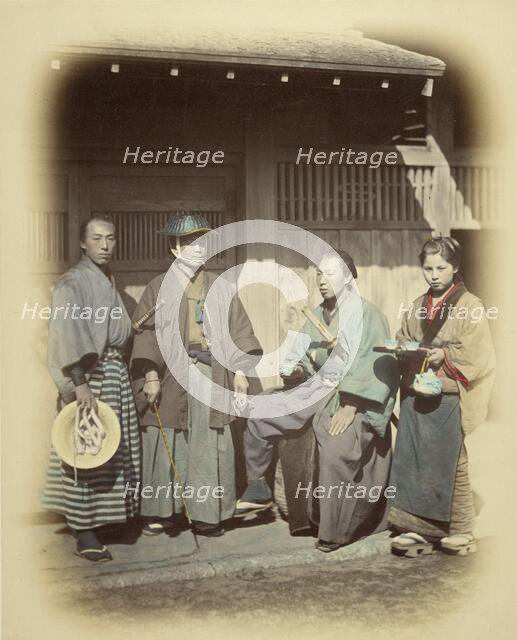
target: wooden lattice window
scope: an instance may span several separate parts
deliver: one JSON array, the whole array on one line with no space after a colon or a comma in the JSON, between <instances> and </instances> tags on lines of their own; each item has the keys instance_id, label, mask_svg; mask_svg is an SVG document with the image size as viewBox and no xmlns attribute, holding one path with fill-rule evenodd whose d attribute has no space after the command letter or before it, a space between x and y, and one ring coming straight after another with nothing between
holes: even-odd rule
<instances>
[{"instance_id":1,"label":"wooden lattice window","mask_svg":"<svg viewBox=\"0 0 517 640\"><path fill-rule=\"evenodd\" d=\"M503 171L499 168L492 167L452 166L451 171L451 177L449 193L449 204L451 212L451 226L458 228L479 227L485 227L493 225L501 220L504 196L504 178Z\"/></svg>"},{"instance_id":2,"label":"wooden lattice window","mask_svg":"<svg viewBox=\"0 0 517 640\"><path fill-rule=\"evenodd\" d=\"M29 257L30 261L36 264L46 265L56 265L68 262L68 215L66 211L30 211L28 217L28 243Z\"/></svg>"},{"instance_id":3,"label":"wooden lattice window","mask_svg":"<svg viewBox=\"0 0 517 640\"><path fill-rule=\"evenodd\" d=\"M432 186L432 167L383 166L375 169L360 165L310 165L280 162L277 169L277 211L279 219L297 223L339 222L378 223L386 222L399 223L421 221L430 205Z\"/></svg>"}]
</instances>

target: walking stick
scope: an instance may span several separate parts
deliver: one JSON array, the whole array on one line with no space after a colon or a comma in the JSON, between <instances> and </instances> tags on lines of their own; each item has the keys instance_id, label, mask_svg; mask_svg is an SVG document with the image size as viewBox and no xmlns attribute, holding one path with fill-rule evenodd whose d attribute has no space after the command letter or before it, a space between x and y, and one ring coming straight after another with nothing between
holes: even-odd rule
<instances>
[{"instance_id":1,"label":"walking stick","mask_svg":"<svg viewBox=\"0 0 517 640\"><path fill-rule=\"evenodd\" d=\"M183 485L180 480L167 439L161 419L157 403L153 402L153 409L156 415L163 442L169 458L175 481L181 488L181 498L184 508L186 516L190 526L190 529L194 538L197 550L200 550L199 543L195 532L189 510L183 494Z\"/></svg>"}]
</instances>

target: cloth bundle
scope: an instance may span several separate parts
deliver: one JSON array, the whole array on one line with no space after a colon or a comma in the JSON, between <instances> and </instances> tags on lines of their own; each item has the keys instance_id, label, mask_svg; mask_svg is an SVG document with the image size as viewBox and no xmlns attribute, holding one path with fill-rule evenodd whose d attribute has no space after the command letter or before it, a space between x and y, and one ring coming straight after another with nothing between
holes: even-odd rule
<instances>
[{"instance_id":1,"label":"cloth bundle","mask_svg":"<svg viewBox=\"0 0 517 640\"><path fill-rule=\"evenodd\" d=\"M437 396L442 393L442 382L436 375L432 369L429 369L425 372L416 374L414 379L413 386L414 391L419 395L427 397Z\"/></svg>"},{"instance_id":2,"label":"cloth bundle","mask_svg":"<svg viewBox=\"0 0 517 640\"><path fill-rule=\"evenodd\" d=\"M100 451L102 447L102 442L106 437L106 432L101 422L94 409L92 408L89 413L87 409L82 409L82 413L79 407L76 413L74 433L75 450L78 455L90 454L91 455L97 455Z\"/></svg>"}]
</instances>

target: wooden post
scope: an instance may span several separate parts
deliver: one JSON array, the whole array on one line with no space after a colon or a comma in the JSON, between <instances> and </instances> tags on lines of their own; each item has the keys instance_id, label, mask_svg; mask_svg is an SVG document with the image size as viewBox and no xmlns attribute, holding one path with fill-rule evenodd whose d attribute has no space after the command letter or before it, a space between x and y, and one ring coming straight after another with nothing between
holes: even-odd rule
<instances>
[{"instance_id":1,"label":"wooden post","mask_svg":"<svg viewBox=\"0 0 517 640\"><path fill-rule=\"evenodd\" d=\"M427 143L431 150L439 153L442 157L442 162L433 169L433 185L431 201L428 209L429 213L425 215L433 229L434 234L450 235L452 212L450 202L450 192L451 184L450 168L447 157L453 148L453 112L452 91L448 81L445 77L435 84L435 90L432 97L428 98L427 119L428 130L427 135Z\"/></svg>"},{"instance_id":2,"label":"wooden post","mask_svg":"<svg viewBox=\"0 0 517 640\"><path fill-rule=\"evenodd\" d=\"M274 125L273 118L254 109L248 116L245 132L244 186L245 219L276 219L276 161L273 132ZM263 284L245 288L240 297L253 323L254 330L262 345L265 353L275 351L280 341L279 295L278 291ZM267 246L250 245L238 249L238 263L247 262L251 264L274 261L281 248L273 245ZM278 384L280 380L262 380L267 386ZM278 369L280 363L275 363Z\"/></svg>"},{"instance_id":3,"label":"wooden post","mask_svg":"<svg viewBox=\"0 0 517 640\"><path fill-rule=\"evenodd\" d=\"M275 160L273 134L273 121L255 112L250 114L246 124L245 139L245 218L250 219L275 219Z\"/></svg>"}]
</instances>

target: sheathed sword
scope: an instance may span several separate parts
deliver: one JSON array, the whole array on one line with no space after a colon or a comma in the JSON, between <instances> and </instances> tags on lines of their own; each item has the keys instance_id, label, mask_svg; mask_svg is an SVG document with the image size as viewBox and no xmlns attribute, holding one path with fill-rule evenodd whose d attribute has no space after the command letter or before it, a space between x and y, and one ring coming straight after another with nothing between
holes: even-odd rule
<instances>
[{"instance_id":1,"label":"sheathed sword","mask_svg":"<svg viewBox=\"0 0 517 640\"><path fill-rule=\"evenodd\" d=\"M140 333L145 322L155 315L159 308L160 308L165 304L165 300L161 299L152 307L145 312L139 319L132 322L132 326L136 333Z\"/></svg>"}]
</instances>

